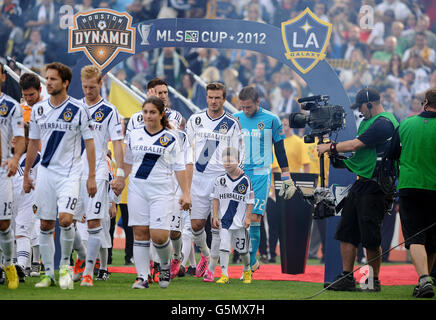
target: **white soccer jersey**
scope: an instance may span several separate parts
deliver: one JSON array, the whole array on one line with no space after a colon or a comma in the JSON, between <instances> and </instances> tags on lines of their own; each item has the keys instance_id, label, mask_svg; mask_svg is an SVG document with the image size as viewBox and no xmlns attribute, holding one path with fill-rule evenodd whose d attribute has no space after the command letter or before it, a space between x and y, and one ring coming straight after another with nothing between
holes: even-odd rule
<instances>
[{"instance_id":1,"label":"white soccer jersey","mask_svg":"<svg viewBox=\"0 0 436 320\"><path fill-rule=\"evenodd\" d=\"M0 121L1 143L1 153L2 157L1 162L2 163L7 160L10 155L10 144L12 137L17 136L24 137L24 131L22 111L20 105L11 97L3 93L0 96ZM6 172L6 167L0 168L0 173Z\"/></svg>"},{"instance_id":2,"label":"white soccer jersey","mask_svg":"<svg viewBox=\"0 0 436 320\"><path fill-rule=\"evenodd\" d=\"M240 163L243 163L244 153L243 137L241 127L238 120L234 116L227 112L217 119L210 118L206 109L192 115L187 122L187 126L186 130L187 136L192 147L192 154L195 172L215 175L219 174L223 174L225 170L222 162L221 155L224 149L231 146L239 150L240 154Z\"/></svg>"},{"instance_id":3,"label":"white soccer jersey","mask_svg":"<svg viewBox=\"0 0 436 320\"><path fill-rule=\"evenodd\" d=\"M248 176L243 174L234 181L227 173L216 178L211 197L219 200L220 204L219 209L219 217L221 221L221 227L225 229L237 229L244 228L244 221L246 214L247 204L254 204L254 194L251 182Z\"/></svg>"},{"instance_id":4,"label":"white soccer jersey","mask_svg":"<svg viewBox=\"0 0 436 320\"><path fill-rule=\"evenodd\" d=\"M123 138L122 128L119 114L115 106L102 99L97 103L91 106L86 105L85 99L82 99L83 104L88 107L89 112L93 129L93 134L95 147L96 161L96 179L108 180L108 166L106 160L109 140L115 141L116 140L122 140ZM87 179L89 170L86 151L84 148L84 144L82 144L82 148L83 154L82 153L83 168L82 179Z\"/></svg>"},{"instance_id":5,"label":"white soccer jersey","mask_svg":"<svg viewBox=\"0 0 436 320\"><path fill-rule=\"evenodd\" d=\"M181 114L176 110L168 108L165 108L166 115L169 122L175 129L179 129L183 118ZM144 127L144 123L142 114L142 110L133 114L130 119L127 126L126 131L127 132L129 132L135 129Z\"/></svg>"},{"instance_id":6,"label":"white soccer jersey","mask_svg":"<svg viewBox=\"0 0 436 320\"><path fill-rule=\"evenodd\" d=\"M69 96L61 105L55 107L51 104L49 99L42 101L32 107L31 120L29 130L29 139L41 139L42 145L42 159L40 165L63 176L79 180L82 172L81 149L81 139L87 140L93 138L91 121L87 107L81 102Z\"/></svg>"},{"instance_id":7,"label":"white soccer jersey","mask_svg":"<svg viewBox=\"0 0 436 320\"><path fill-rule=\"evenodd\" d=\"M184 155L178 134L172 130L164 129L157 133L153 134L149 134L145 127L132 130L127 136L127 144L125 158L125 163L132 165L132 171L130 175L130 180L137 179L146 180L148 185L155 187L159 185L167 185L167 188L171 187L168 183L173 185L173 171L180 171L185 169Z\"/></svg>"},{"instance_id":8,"label":"white soccer jersey","mask_svg":"<svg viewBox=\"0 0 436 320\"><path fill-rule=\"evenodd\" d=\"M24 172L25 166L26 157L27 153L24 153L21 157L18 163L18 168L17 173L13 177L14 202L14 205L16 212L20 212L20 209L25 208L32 207L34 203L34 190L32 190L28 193L25 193L23 189ZM29 174L30 177L35 183L36 179L38 166L41 158L40 153L38 152Z\"/></svg>"}]
</instances>

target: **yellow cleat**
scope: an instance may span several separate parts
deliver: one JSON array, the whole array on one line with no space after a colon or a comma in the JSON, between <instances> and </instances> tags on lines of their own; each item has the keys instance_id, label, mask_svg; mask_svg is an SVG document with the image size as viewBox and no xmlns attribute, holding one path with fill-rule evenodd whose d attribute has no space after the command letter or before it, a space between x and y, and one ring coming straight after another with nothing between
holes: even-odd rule
<instances>
[{"instance_id":1,"label":"yellow cleat","mask_svg":"<svg viewBox=\"0 0 436 320\"><path fill-rule=\"evenodd\" d=\"M216 283L221 284L228 284L230 281L228 276L223 275L220 277L221 278L217 280Z\"/></svg>"},{"instance_id":2,"label":"yellow cleat","mask_svg":"<svg viewBox=\"0 0 436 320\"><path fill-rule=\"evenodd\" d=\"M19 284L19 280L18 275L16 270L15 265L5 266L6 281L8 289L17 289Z\"/></svg>"},{"instance_id":3,"label":"yellow cleat","mask_svg":"<svg viewBox=\"0 0 436 320\"><path fill-rule=\"evenodd\" d=\"M56 286L56 284L55 280L50 277L51 276L45 275L41 275L40 280L40 282L36 283L35 286L37 288L44 288L54 286Z\"/></svg>"},{"instance_id":4,"label":"yellow cleat","mask_svg":"<svg viewBox=\"0 0 436 320\"><path fill-rule=\"evenodd\" d=\"M250 284L252 279L252 274L251 270L248 270L243 272L243 283L246 284Z\"/></svg>"}]
</instances>

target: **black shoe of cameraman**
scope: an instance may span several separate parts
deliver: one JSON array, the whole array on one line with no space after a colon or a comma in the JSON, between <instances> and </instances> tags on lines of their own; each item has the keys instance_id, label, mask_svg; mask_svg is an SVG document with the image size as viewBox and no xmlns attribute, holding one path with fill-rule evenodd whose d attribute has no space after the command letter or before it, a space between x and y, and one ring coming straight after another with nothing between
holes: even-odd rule
<instances>
[{"instance_id":1,"label":"black shoe of cameraman","mask_svg":"<svg viewBox=\"0 0 436 320\"><path fill-rule=\"evenodd\" d=\"M351 274L347 276L343 273L339 275L338 275L333 283L327 290L338 291L362 291L356 285L356 281L352 274Z\"/></svg>"}]
</instances>

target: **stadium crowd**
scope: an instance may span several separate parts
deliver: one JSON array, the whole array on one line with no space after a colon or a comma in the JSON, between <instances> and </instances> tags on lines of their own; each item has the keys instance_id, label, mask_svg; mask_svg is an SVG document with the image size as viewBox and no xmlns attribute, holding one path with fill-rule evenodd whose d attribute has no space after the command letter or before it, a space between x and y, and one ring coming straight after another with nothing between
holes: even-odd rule
<instances>
[{"instance_id":1,"label":"stadium crowd","mask_svg":"<svg viewBox=\"0 0 436 320\"><path fill-rule=\"evenodd\" d=\"M332 36L325 57L337 74L352 102L357 94L362 88L373 87L380 93L381 103L386 111L391 112L399 122L422 111L421 103L427 90L436 86L436 4L429 0L414 1L410 0L248 0L240 1L218 0L82 0L23 0L2 0L0 19L0 57L10 57L39 73L44 73L43 65L57 60L72 68L76 64L77 54L68 53L68 31L61 23L69 12L61 9L65 5L72 7L75 13L88 11L98 8L107 8L119 11L127 11L133 17L133 24L158 18L176 18L241 19L270 24L280 27L281 23L295 17L308 6L318 17L333 24ZM157 77L161 78L202 109L207 108L204 93L192 74L200 75L207 83L217 81L224 83L227 89L227 100L239 109L238 94L243 87L255 86L260 95L260 106L282 117L292 112L299 111L298 98L312 95L311 90L300 76L288 67L272 58L250 51L228 49L224 50L200 48L164 48L135 54L111 70L118 78L133 84L145 93L148 81ZM263 233L260 248L262 263L275 262L275 251L267 248L266 233ZM315 172L319 168L308 168L309 159L315 152L308 147L300 168L292 168L292 171ZM369 24L361 10L364 5L374 9L373 24ZM102 97L109 97L110 79L104 78ZM7 63L6 58L0 58L1 62ZM295 135L302 135L303 131L297 131ZM12 62L9 67L17 69ZM262 221L263 231L266 224Z\"/></svg>"}]
</instances>

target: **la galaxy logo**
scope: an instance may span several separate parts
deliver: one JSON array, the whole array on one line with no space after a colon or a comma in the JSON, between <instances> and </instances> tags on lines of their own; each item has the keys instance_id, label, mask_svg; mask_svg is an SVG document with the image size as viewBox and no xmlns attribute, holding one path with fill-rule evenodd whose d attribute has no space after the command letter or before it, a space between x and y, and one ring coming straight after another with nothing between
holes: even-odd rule
<instances>
[{"instance_id":1,"label":"la galaxy logo","mask_svg":"<svg viewBox=\"0 0 436 320\"><path fill-rule=\"evenodd\" d=\"M261 120L261 122L257 124L257 128L260 130L263 130L265 126L263 122Z\"/></svg>"},{"instance_id":2,"label":"la galaxy logo","mask_svg":"<svg viewBox=\"0 0 436 320\"><path fill-rule=\"evenodd\" d=\"M308 7L300 14L294 18L281 24L282 37L286 51L285 55L288 60L290 60L299 71L304 74L308 72L314 68L318 62L326 58L325 54L331 35L333 25L318 18Z\"/></svg>"},{"instance_id":3,"label":"la galaxy logo","mask_svg":"<svg viewBox=\"0 0 436 320\"><path fill-rule=\"evenodd\" d=\"M240 194L244 194L247 188L248 187L244 184L240 184L239 186L238 184L238 191Z\"/></svg>"},{"instance_id":4,"label":"la galaxy logo","mask_svg":"<svg viewBox=\"0 0 436 320\"><path fill-rule=\"evenodd\" d=\"M228 127L227 123L223 123L220 125L219 132L219 133L224 134L226 134L228 131Z\"/></svg>"},{"instance_id":5,"label":"la galaxy logo","mask_svg":"<svg viewBox=\"0 0 436 320\"><path fill-rule=\"evenodd\" d=\"M97 9L85 13L81 12L77 13L74 17L74 26L69 29L69 53L82 51L86 54L90 61L101 69L103 69L111 63L120 52L135 53L135 30L132 26L132 17L126 12L119 12L108 9Z\"/></svg>"},{"instance_id":6,"label":"la galaxy logo","mask_svg":"<svg viewBox=\"0 0 436 320\"><path fill-rule=\"evenodd\" d=\"M166 135L162 135L164 136L160 137L159 141L162 146L166 146L170 141L170 140Z\"/></svg>"},{"instance_id":7,"label":"la galaxy logo","mask_svg":"<svg viewBox=\"0 0 436 320\"><path fill-rule=\"evenodd\" d=\"M70 122L72 118L73 114L72 113L68 108L63 114L63 118L66 122Z\"/></svg>"},{"instance_id":8,"label":"la galaxy logo","mask_svg":"<svg viewBox=\"0 0 436 320\"><path fill-rule=\"evenodd\" d=\"M5 105L1 105L0 108L0 116L4 116L6 115L8 111L8 107Z\"/></svg>"},{"instance_id":9,"label":"la galaxy logo","mask_svg":"<svg viewBox=\"0 0 436 320\"><path fill-rule=\"evenodd\" d=\"M104 117L104 113L100 110L96 111L98 112L95 112L94 116L96 121L99 122L101 122Z\"/></svg>"}]
</instances>

